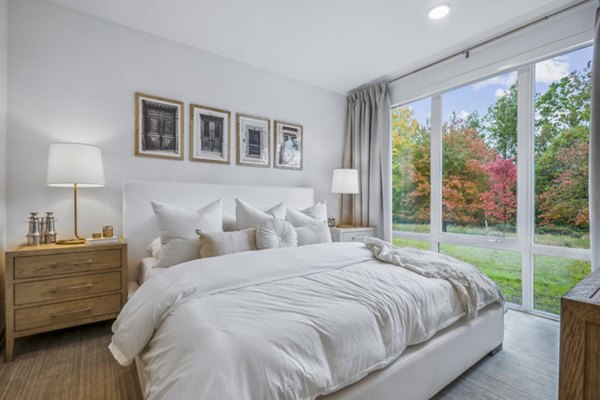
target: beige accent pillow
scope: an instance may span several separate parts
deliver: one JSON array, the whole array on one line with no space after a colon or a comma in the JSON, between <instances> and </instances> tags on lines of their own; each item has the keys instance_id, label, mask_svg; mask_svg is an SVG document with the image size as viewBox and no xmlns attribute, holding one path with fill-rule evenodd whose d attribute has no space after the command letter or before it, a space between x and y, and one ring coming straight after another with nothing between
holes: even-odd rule
<instances>
[{"instance_id":1,"label":"beige accent pillow","mask_svg":"<svg viewBox=\"0 0 600 400\"><path fill-rule=\"evenodd\" d=\"M239 252L257 250L256 243L256 228L244 229L246 230L227 232L211 232L205 233L199 232L200 248L200 257L205 258L225 255Z\"/></svg>"}]
</instances>

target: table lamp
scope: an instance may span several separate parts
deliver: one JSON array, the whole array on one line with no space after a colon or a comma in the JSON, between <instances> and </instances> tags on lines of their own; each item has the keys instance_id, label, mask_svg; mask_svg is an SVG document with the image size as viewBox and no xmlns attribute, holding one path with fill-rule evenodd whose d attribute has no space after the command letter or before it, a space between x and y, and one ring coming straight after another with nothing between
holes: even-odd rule
<instances>
[{"instance_id":1,"label":"table lamp","mask_svg":"<svg viewBox=\"0 0 600 400\"><path fill-rule=\"evenodd\" d=\"M50 146L49 151L47 178L47 185L55 187L66 187L73 188L74 201L74 234L75 238L71 239L58 241L57 244L80 244L84 243L84 239L78 236L78 223L77 192L78 188L93 187L101 187L105 185L103 166L101 152L99 148L91 145L76 143L55 143Z\"/></svg>"},{"instance_id":2,"label":"table lamp","mask_svg":"<svg viewBox=\"0 0 600 400\"><path fill-rule=\"evenodd\" d=\"M353 227L350 225L341 225L342 217L342 203L344 194L355 194L359 193L359 187L358 170L354 169L334 169L332 181L332 193L336 193L340 194L340 218L338 227L343 228Z\"/></svg>"}]
</instances>

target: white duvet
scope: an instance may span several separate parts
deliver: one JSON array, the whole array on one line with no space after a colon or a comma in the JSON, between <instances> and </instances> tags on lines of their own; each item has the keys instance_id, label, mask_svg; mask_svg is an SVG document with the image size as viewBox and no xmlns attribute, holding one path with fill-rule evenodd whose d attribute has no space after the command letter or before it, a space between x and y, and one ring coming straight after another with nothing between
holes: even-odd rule
<instances>
[{"instance_id":1,"label":"white duvet","mask_svg":"<svg viewBox=\"0 0 600 400\"><path fill-rule=\"evenodd\" d=\"M359 380L371 371L382 368L397 358L407 346L425 341L438 331L452 324L465 314L454 287L446 280L426 277L396 265L381 262L361 243L329 243L293 248L248 252L207 259L194 260L168 269L159 278L147 281L127 303L113 326L114 335L109 348L118 362L127 366L138 356L143 366L144 396L149 399L309 399L338 390ZM478 299L478 309L502 297L481 295Z\"/></svg>"}]
</instances>

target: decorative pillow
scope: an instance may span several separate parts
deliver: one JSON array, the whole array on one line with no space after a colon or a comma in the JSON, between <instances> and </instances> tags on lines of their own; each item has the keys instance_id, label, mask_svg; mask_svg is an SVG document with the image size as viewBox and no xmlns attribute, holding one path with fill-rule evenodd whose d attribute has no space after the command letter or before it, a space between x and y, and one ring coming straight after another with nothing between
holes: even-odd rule
<instances>
[{"instance_id":1,"label":"decorative pillow","mask_svg":"<svg viewBox=\"0 0 600 400\"><path fill-rule=\"evenodd\" d=\"M257 250L256 243L256 228L251 228L246 230L227 232L219 232L207 233L199 232L200 244L200 256L203 258L212 257L235 253L245 251Z\"/></svg>"},{"instance_id":2,"label":"decorative pillow","mask_svg":"<svg viewBox=\"0 0 600 400\"><path fill-rule=\"evenodd\" d=\"M160 253L162 245L161 241L159 236L158 238L154 239L147 248L147 250L151 255L153 257L157 259L160 257Z\"/></svg>"},{"instance_id":3,"label":"decorative pillow","mask_svg":"<svg viewBox=\"0 0 600 400\"><path fill-rule=\"evenodd\" d=\"M161 249L156 267L164 268L187 261L194 259L199 258L199 245L195 232L197 228L205 232L218 232L222 231L222 200L220 199L196 211L190 210L168 204L156 202L152 202L152 206L156 215L159 228L161 243Z\"/></svg>"},{"instance_id":4,"label":"decorative pillow","mask_svg":"<svg viewBox=\"0 0 600 400\"><path fill-rule=\"evenodd\" d=\"M295 228L297 234L298 242L298 246L310 245L311 244L328 243L332 242L330 231L327 223L314 221L309 224L306 224L303 226Z\"/></svg>"},{"instance_id":5,"label":"decorative pillow","mask_svg":"<svg viewBox=\"0 0 600 400\"><path fill-rule=\"evenodd\" d=\"M326 201L323 201L303 210L297 210L290 207L286 207L286 216L285 218L287 222L291 223L294 227L298 227L313 223L313 222L317 221L327 223L327 218Z\"/></svg>"},{"instance_id":6,"label":"decorative pillow","mask_svg":"<svg viewBox=\"0 0 600 400\"><path fill-rule=\"evenodd\" d=\"M237 229L237 223L235 214L231 213L223 213L223 217L222 228L224 232L229 232L238 230Z\"/></svg>"},{"instance_id":7,"label":"decorative pillow","mask_svg":"<svg viewBox=\"0 0 600 400\"><path fill-rule=\"evenodd\" d=\"M298 243L297 233L292 225L281 219L269 218L256 228L256 245L259 250L275 248L296 247Z\"/></svg>"},{"instance_id":8,"label":"decorative pillow","mask_svg":"<svg viewBox=\"0 0 600 400\"><path fill-rule=\"evenodd\" d=\"M270 209L263 211L241 200L236 199L236 213L237 227L239 230L256 227L266 220L272 218L285 219L286 213L286 206L284 202L278 204Z\"/></svg>"}]
</instances>

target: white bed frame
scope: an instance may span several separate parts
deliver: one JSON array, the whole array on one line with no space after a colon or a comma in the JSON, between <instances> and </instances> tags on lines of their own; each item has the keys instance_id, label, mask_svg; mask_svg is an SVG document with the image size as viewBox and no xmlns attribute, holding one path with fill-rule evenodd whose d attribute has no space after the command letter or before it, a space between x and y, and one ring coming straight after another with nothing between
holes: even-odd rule
<instances>
[{"instance_id":1,"label":"white bed frame","mask_svg":"<svg viewBox=\"0 0 600 400\"><path fill-rule=\"evenodd\" d=\"M482 358L501 349L504 332L504 310L499 304L493 304L480 311L479 316L472 321L461 320L437 334L425 343L409 347L398 359L384 369L372 373L355 384L329 395L319 397L320 400L360 400L364 399L391 400L421 400L429 399ZM313 204L313 189L302 188L159 182L130 181L124 183L123 198L123 231L128 243L128 265L131 294L137 287L138 268L142 259L148 256L146 248L151 241L158 236L158 229L150 203L152 200L165 202L196 210L220 197L223 201L224 212L234 212L236 196L262 209L284 201L295 208L304 208ZM145 386L143 379L143 365L140 359L136 359L142 392Z\"/></svg>"}]
</instances>

